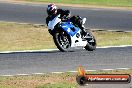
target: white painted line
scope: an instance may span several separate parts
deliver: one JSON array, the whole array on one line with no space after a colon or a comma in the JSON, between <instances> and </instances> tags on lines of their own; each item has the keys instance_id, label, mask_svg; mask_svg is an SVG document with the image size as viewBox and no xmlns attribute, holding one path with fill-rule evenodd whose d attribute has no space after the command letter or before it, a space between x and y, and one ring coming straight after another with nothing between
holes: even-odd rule
<instances>
[{"instance_id":1,"label":"white painted line","mask_svg":"<svg viewBox=\"0 0 132 88\"><path fill-rule=\"evenodd\" d=\"M53 74L61 74L66 72L50 72Z\"/></svg>"},{"instance_id":2,"label":"white painted line","mask_svg":"<svg viewBox=\"0 0 132 88\"><path fill-rule=\"evenodd\" d=\"M37 26L42 25L46 25L44 24L38 24L34 23L36 24L31 23L21 22L12 21L8 21L0 20L0 22L4 22L11 23L21 24L26 25L39 25Z\"/></svg>"},{"instance_id":3,"label":"white painted line","mask_svg":"<svg viewBox=\"0 0 132 88\"><path fill-rule=\"evenodd\" d=\"M34 75L43 75L47 73L45 73L31 73Z\"/></svg>"},{"instance_id":4,"label":"white painted line","mask_svg":"<svg viewBox=\"0 0 132 88\"><path fill-rule=\"evenodd\" d=\"M27 76L31 74L29 74L18 74L15 76Z\"/></svg>"},{"instance_id":5,"label":"white painted line","mask_svg":"<svg viewBox=\"0 0 132 88\"><path fill-rule=\"evenodd\" d=\"M100 69L103 71L109 71L114 70L116 69Z\"/></svg>"},{"instance_id":6,"label":"white painted line","mask_svg":"<svg viewBox=\"0 0 132 88\"><path fill-rule=\"evenodd\" d=\"M132 45L121 45L117 46L108 46L96 47L99 48L117 48L128 47L132 47Z\"/></svg>"},{"instance_id":7,"label":"white painted line","mask_svg":"<svg viewBox=\"0 0 132 88\"><path fill-rule=\"evenodd\" d=\"M90 29L93 31L103 31L116 32L132 32L132 31L128 31L118 30L111 30L99 29Z\"/></svg>"},{"instance_id":8,"label":"white painted line","mask_svg":"<svg viewBox=\"0 0 132 88\"><path fill-rule=\"evenodd\" d=\"M30 52L28 53L33 52L40 52L53 51L60 51L57 49L44 49L40 50L28 50L16 51L4 51L0 52L1 53L25 53L28 52L26 53ZM122 45L118 46L110 46L98 47L96 48L119 48L128 47L132 47L132 45Z\"/></svg>"},{"instance_id":9,"label":"white painted line","mask_svg":"<svg viewBox=\"0 0 132 88\"><path fill-rule=\"evenodd\" d=\"M38 23L40 24L34 23L36 24L32 23L21 22L13 21L9 21L1 20L0 22L4 22L13 23L21 24L28 25L32 24L30 25L39 25L37 26L41 25L45 25L46 24L42 24ZM91 29L91 31L104 31L117 32L132 32L132 31L125 31L115 30L111 30L99 29Z\"/></svg>"},{"instance_id":10,"label":"white painted line","mask_svg":"<svg viewBox=\"0 0 132 88\"><path fill-rule=\"evenodd\" d=\"M131 68L118 68L115 70L129 70Z\"/></svg>"},{"instance_id":11,"label":"white painted line","mask_svg":"<svg viewBox=\"0 0 132 88\"><path fill-rule=\"evenodd\" d=\"M40 50L28 50L16 51L4 51L0 52L1 53L19 53L30 52L28 53L33 52L40 52L53 51L58 51L58 49L44 49Z\"/></svg>"},{"instance_id":12,"label":"white painted line","mask_svg":"<svg viewBox=\"0 0 132 88\"><path fill-rule=\"evenodd\" d=\"M15 75L0 75L1 76L7 77L11 77Z\"/></svg>"},{"instance_id":13,"label":"white painted line","mask_svg":"<svg viewBox=\"0 0 132 88\"><path fill-rule=\"evenodd\" d=\"M77 73L79 71L67 71L73 73Z\"/></svg>"},{"instance_id":14,"label":"white painted line","mask_svg":"<svg viewBox=\"0 0 132 88\"><path fill-rule=\"evenodd\" d=\"M8 76L6 77L15 76L23 76L34 75L38 75L49 74L47 73L32 73L30 74L22 74L8 75L0 75L1 76L6 76L4 77ZM94 71L106 71L119 70L128 70L132 68L116 68L114 69L108 69L94 70L85 70L86 72L91 71L91 72ZM60 74L68 72L75 73L79 72L77 71L67 71L65 72L50 72L48 73L56 74Z\"/></svg>"},{"instance_id":15,"label":"white painted line","mask_svg":"<svg viewBox=\"0 0 132 88\"><path fill-rule=\"evenodd\" d=\"M84 70L86 71L93 72L98 70Z\"/></svg>"}]
</instances>

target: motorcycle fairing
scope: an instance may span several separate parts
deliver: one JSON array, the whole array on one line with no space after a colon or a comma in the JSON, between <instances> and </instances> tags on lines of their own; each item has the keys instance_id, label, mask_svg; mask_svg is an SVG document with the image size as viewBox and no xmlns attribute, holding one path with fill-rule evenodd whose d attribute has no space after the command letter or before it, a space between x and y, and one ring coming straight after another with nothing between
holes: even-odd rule
<instances>
[{"instance_id":1,"label":"motorcycle fairing","mask_svg":"<svg viewBox=\"0 0 132 88\"><path fill-rule=\"evenodd\" d=\"M62 21L61 26L69 35L73 37L76 33L77 35L77 33L80 29L74 26L72 23L68 22L63 22Z\"/></svg>"},{"instance_id":2,"label":"motorcycle fairing","mask_svg":"<svg viewBox=\"0 0 132 88\"><path fill-rule=\"evenodd\" d=\"M82 36L76 37L77 34L82 35L80 33L80 29L73 37L71 37L72 42L71 43L71 47L82 46L86 46L87 42L88 41L83 41L81 37Z\"/></svg>"},{"instance_id":3,"label":"motorcycle fairing","mask_svg":"<svg viewBox=\"0 0 132 88\"><path fill-rule=\"evenodd\" d=\"M72 23L68 22L65 22L61 23L61 25L62 29L68 33L70 35L71 39L71 47L82 46L86 46L87 42L88 41L83 41L81 37L80 31L81 31L81 29L77 27L75 27ZM77 35L78 33L80 36L78 38Z\"/></svg>"}]
</instances>

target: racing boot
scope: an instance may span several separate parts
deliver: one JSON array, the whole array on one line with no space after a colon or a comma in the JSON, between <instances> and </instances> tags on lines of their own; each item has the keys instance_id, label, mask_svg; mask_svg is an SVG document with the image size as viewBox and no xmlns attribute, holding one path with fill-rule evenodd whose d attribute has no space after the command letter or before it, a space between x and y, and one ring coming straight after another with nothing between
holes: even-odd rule
<instances>
[{"instance_id":1,"label":"racing boot","mask_svg":"<svg viewBox=\"0 0 132 88\"><path fill-rule=\"evenodd\" d=\"M83 33L81 33L84 38L87 34L87 33L85 29L84 25L86 21L86 18L83 18L81 24L80 29L81 27L82 32Z\"/></svg>"}]
</instances>

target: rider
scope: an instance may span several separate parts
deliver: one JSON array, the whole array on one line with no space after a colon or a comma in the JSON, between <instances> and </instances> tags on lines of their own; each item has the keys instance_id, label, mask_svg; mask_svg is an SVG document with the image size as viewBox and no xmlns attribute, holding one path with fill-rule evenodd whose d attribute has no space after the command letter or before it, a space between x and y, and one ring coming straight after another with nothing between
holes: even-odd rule
<instances>
[{"instance_id":1,"label":"rider","mask_svg":"<svg viewBox=\"0 0 132 88\"><path fill-rule=\"evenodd\" d=\"M70 11L68 10L58 9L56 5L54 4L49 4L47 10L48 17L46 19L46 23L48 26L49 21L53 20L56 16L60 14L60 17L65 17L63 16L69 17L70 15ZM78 26L82 31L82 35L84 35L85 37L86 33L84 26L82 24L83 21L81 17L77 16L72 16L74 17L70 17L70 21L74 24Z\"/></svg>"}]
</instances>

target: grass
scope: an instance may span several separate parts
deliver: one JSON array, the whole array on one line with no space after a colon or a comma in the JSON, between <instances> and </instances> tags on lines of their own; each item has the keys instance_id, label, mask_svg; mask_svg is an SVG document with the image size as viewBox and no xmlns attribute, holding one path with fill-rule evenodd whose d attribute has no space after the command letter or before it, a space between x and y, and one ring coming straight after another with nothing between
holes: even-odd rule
<instances>
[{"instance_id":1,"label":"grass","mask_svg":"<svg viewBox=\"0 0 132 88\"><path fill-rule=\"evenodd\" d=\"M49 73L42 75L34 75L24 76L20 76L4 77L0 76L0 88L79 88L79 86L76 81L76 77L77 73L71 73L65 72L67 73L57 74L53 74ZM105 71L99 71L91 72L87 72L87 74L128 74L132 75L132 69L128 70L121 70ZM92 88L90 84L88 87L88 88Z\"/></svg>"},{"instance_id":2,"label":"grass","mask_svg":"<svg viewBox=\"0 0 132 88\"><path fill-rule=\"evenodd\" d=\"M0 88L9 88L7 87L12 88L71 88L75 87L73 88L77 87L76 81L75 78L75 74L71 73L58 74L54 74L48 73L49 74L39 75L34 75L24 76L20 76L4 77L0 77L1 81L0 79Z\"/></svg>"},{"instance_id":3,"label":"grass","mask_svg":"<svg viewBox=\"0 0 132 88\"><path fill-rule=\"evenodd\" d=\"M45 26L28 25L14 23L10 23L0 22L0 51L11 50L29 50L44 49L53 48L55 47L52 40L50 35L49 35L47 30Z\"/></svg>"},{"instance_id":4,"label":"grass","mask_svg":"<svg viewBox=\"0 0 132 88\"><path fill-rule=\"evenodd\" d=\"M106 6L110 6L123 7L131 7L132 5L132 0L22 0L25 1L38 2L52 3L56 3L69 4L79 4L90 5L94 5L103 6L101 5ZM18 1L20 0L16 0Z\"/></svg>"},{"instance_id":5,"label":"grass","mask_svg":"<svg viewBox=\"0 0 132 88\"><path fill-rule=\"evenodd\" d=\"M69 83L58 83L54 84L47 84L36 87L37 88L75 88L77 86L75 84Z\"/></svg>"},{"instance_id":6,"label":"grass","mask_svg":"<svg viewBox=\"0 0 132 88\"><path fill-rule=\"evenodd\" d=\"M96 36L94 37L96 37L98 46L111 46L126 45L132 45L132 32L114 32L100 31L96 31L92 33Z\"/></svg>"},{"instance_id":7,"label":"grass","mask_svg":"<svg viewBox=\"0 0 132 88\"><path fill-rule=\"evenodd\" d=\"M14 23L0 22L0 51L7 51L24 50L32 50L45 49L56 48L52 39L52 37L48 32L46 26L42 25L23 24ZM93 31L94 36L95 35L97 42L98 46L107 46L124 45L132 45L132 32L116 32L98 31Z\"/></svg>"}]
</instances>

